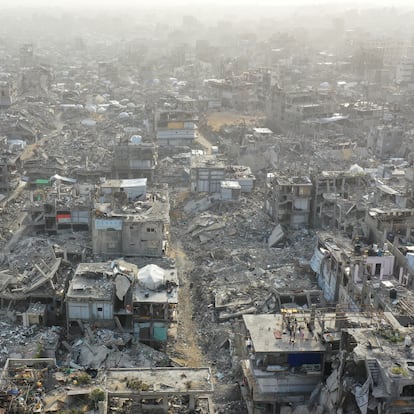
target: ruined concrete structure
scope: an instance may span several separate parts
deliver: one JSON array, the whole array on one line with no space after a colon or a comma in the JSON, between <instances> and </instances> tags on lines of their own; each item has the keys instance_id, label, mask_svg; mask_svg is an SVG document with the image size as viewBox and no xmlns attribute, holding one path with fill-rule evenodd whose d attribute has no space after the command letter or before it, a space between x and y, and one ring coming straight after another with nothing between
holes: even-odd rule
<instances>
[{"instance_id":1,"label":"ruined concrete structure","mask_svg":"<svg viewBox=\"0 0 414 414\"><path fill-rule=\"evenodd\" d=\"M8 409L31 410L35 412L41 410L63 411L79 405L79 401L87 404L89 395L97 396L95 403L100 413L107 414L120 409L126 410L131 413L142 411L152 414L167 414L172 403L181 398L187 400L187 404L180 404L181 410L200 410L204 413L210 413L213 408L210 397L214 389L211 380L210 368L119 368L106 371L104 377L92 382L86 370L74 376L69 374L62 374L57 368L56 360L52 358L38 358L36 359L8 359L0 377L0 385L5 388L19 387L24 383L31 394L37 391L39 383L43 385L42 391L37 393L37 398L28 398L21 401L13 394L6 395L0 394L0 408L4 410ZM47 384L54 383L62 384L66 382L72 384L65 389L55 389ZM75 378L89 378L87 384L79 383Z\"/></svg>"},{"instance_id":2,"label":"ruined concrete structure","mask_svg":"<svg viewBox=\"0 0 414 414\"><path fill-rule=\"evenodd\" d=\"M370 187L370 179L369 174L356 167L352 170L346 171L323 171L313 176L312 179L314 184L312 200L312 223L315 228L330 225L342 231L352 234L353 225L360 219L364 219L366 208L366 204L363 197L366 195Z\"/></svg>"},{"instance_id":3,"label":"ruined concrete structure","mask_svg":"<svg viewBox=\"0 0 414 414\"><path fill-rule=\"evenodd\" d=\"M134 265L123 260L117 260L112 262L94 263L79 263L66 295L66 312L68 330L79 325L83 328L83 323L89 323L99 327L117 327L132 334L141 342L151 344L165 344L168 337L173 335L172 330L174 324L177 320L176 309L178 301L178 286L177 271L173 268L165 269L153 264L145 266L141 269Z\"/></svg>"},{"instance_id":4,"label":"ruined concrete structure","mask_svg":"<svg viewBox=\"0 0 414 414\"><path fill-rule=\"evenodd\" d=\"M300 177L289 177L284 174L272 173L267 174L266 189L266 193L265 208L267 213L278 223L287 225L291 227L309 226L310 221L312 190L312 183L309 177L304 176Z\"/></svg>"},{"instance_id":5,"label":"ruined concrete structure","mask_svg":"<svg viewBox=\"0 0 414 414\"><path fill-rule=\"evenodd\" d=\"M323 378L325 367L331 360L333 348L330 348L322 337L325 327L320 325L310 313L306 314L293 312L273 315L243 315L243 322L247 340L245 341L246 357L242 362L244 381L242 393L247 405L248 414L281 412L282 407L286 407L292 404L298 405L303 404L308 400L311 394Z\"/></svg>"},{"instance_id":6,"label":"ruined concrete structure","mask_svg":"<svg viewBox=\"0 0 414 414\"><path fill-rule=\"evenodd\" d=\"M159 257L164 255L168 249L169 237L169 202L167 186L161 186L147 194L146 179L127 179L125 180L108 180L101 184L98 191L91 220L91 226L94 254L108 256L144 256Z\"/></svg>"},{"instance_id":7,"label":"ruined concrete structure","mask_svg":"<svg viewBox=\"0 0 414 414\"><path fill-rule=\"evenodd\" d=\"M146 178L151 182L153 181L155 169L157 165L157 151L155 145L152 143L143 142L139 143L129 142L127 143L122 143L114 147L114 159L113 172L114 178L121 179Z\"/></svg>"}]
</instances>

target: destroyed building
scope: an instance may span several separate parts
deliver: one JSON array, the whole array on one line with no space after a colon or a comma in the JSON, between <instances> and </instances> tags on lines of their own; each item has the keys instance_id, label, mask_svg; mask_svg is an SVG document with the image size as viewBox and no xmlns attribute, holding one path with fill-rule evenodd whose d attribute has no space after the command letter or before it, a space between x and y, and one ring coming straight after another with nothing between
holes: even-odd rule
<instances>
[{"instance_id":1,"label":"destroyed building","mask_svg":"<svg viewBox=\"0 0 414 414\"><path fill-rule=\"evenodd\" d=\"M235 108L239 110L244 110L257 107L258 99L258 92L256 89L256 85L248 79L248 73L238 76L233 76L232 79L209 79L205 80L206 87L205 90L207 95L211 100L218 101L222 106L227 107Z\"/></svg>"},{"instance_id":2,"label":"destroyed building","mask_svg":"<svg viewBox=\"0 0 414 414\"><path fill-rule=\"evenodd\" d=\"M174 324L177 320L178 286L178 280L176 270L172 268L164 269L154 264L150 264L139 270L136 283L133 288L132 295L133 329L134 334L141 342L150 344L165 343L169 337L173 336Z\"/></svg>"},{"instance_id":3,"label":"destroyed building","mask_svg":"<svg viewBox=\"0 0 414 414\"><path fill-rule=\"evenodd\" d=\"M298 177L290 177L284 174L272 173L268 173L266 183L266 193L265 208L270 217L279 224L283 224L292 227L308 226L310 222L312 191L313 185L310 179L306 176Z\"/></svg>"},{"instance_id":4,"label":"destroyed building","mask_svg":"<svg viewBox=\"0 0 414 414\"><path fill-rule=\"evenodd\" d=\"M403 141L403 129L400 127L389 125L382 125L372 129L372 130L367 137L367 148L371 150L371 152L380 158L394 157L402 154L402 150L401 148Z\"/></svg>"},{"instance_id":5,"label":"destroyed building","mask_svg":"<svg viewBox=\"0 0 414 414\"><path fill-rule=\"evenodd\" d=\"M68 328L84 323L88 323L100 327L118 327L124 332L130 332L141 342L156 346L165 344L168 337L174 336L174 325L177 320L176 308L178 301L178 281L176 269L170 268L164 269L154 264L149 264L138 270L137 266L121 260L111 262L97 263L79 263L66 295L66 311Z\"/></svg>"},{"instance_id":6,"label":"destroyed building","mask_svg":"<svg viewBox=\"0 0 414 414\"><path fill-rule=\"evenodd\" d=\"M394 280L395 257L389 250L387 244L380 246L375 244L367 245L358 237L353 240L321 232L318 236L318 243L311 261L311 266L317 275L319 285L323 291L326 300L331 303L336 302L349 306L349 309L365 309L374 305L375 289L380 287L382 282L386 280Z\"/></svg>"},{"instance_id":7,"label":"destroyed building","mask_svg":"<svg viewBox=\"0 0 414 414\"><path fill-rule=\"evenodd\" d=\"M0 110L2 110L6 109L10 107L13 101L13 95L11 86L9 82L7 81L0 80Z\"/></svg>"},{"instance_id":8,"label":"destroyed building","mask_svg":"<svg viewBox=\"0 0 414 414\"><path fill-rule=\"evenodd\" d=\"M126 296L138 273L138 268L134 265L121 260L112 262L96 263L83 263L79 264L69 285L66 295L66 315L68 328L79 321L94 323L98 326L115 326L115 318L118 318L117 323L121 324L119 317L131 312L130 304Z\"/></svg>"},{"instance_id":9,"label":"destroyed building","mask_svg":"<svg viewBox=\"0 0 414 414\"><path fill-rule=\"evenodd\" d=\"M166 185L155 188L147 194L146 179L127 179L125 180L107 180L99 186L97 193L91 220L93 249L94 255L111 256L143 256L160 257L164 255L168 249L169 237L169 205L168 190Z\"/></svg>"},{"instance_id":10,"label":"destroyed building","mask_svg":"<svg viewBox=\"0 0 414 414\"><path fill-rule=\"evenodd\" d=\"M15 318L23 324L30 324L30 315L33 314L32 305L36 303L39 310L35 312L38 316L37 322L42 324L58 322L63 314L63 301L66 284L69 275L62 265L62 259L55 257L53 250L49 247L47 251L43 251L45 254L44 259L41 258L33 259L33 263L25 265L26 269L21 272L19 268L9 267L1 271L0 302L1 309L13 309L15 313Z\"/></svg>"},{"instance_id":11,"label":"destroyed building","mask_svg":"<svg viewBox=\"0 0 414 414\"><path fill-rule=\"evenodd\" d=\"M140 136L132 136L127 143L121 143L115 146L113 158L114 159L113 172L114 178L119 179L147 178L149 182L153 182L154 174L157 164L157 151L155 146L153 143L145 142L141 142Z\"/></svg>"},{"instance_id":12,"label":"destroyed building","mask_svg":"<svg viewBox=\"0 0 414 414\"><path fill-rule=\"evenodd\" d=\"M211 395L214 391L210 368L122 368L106 370L98 375L96 371L90 371L67 369L63 370L59 368L54 358L35 358L31 359L8 359L0 377L0 409L28 413L61 412L88 407L103 414L107 414L121 410L125 413L145 412L150 414L185 413L196 410L203 414L213 414Z\"/></svg>"},{"instance_id":13,"label":"destroyed building","mask_svg":"<svg viewBox=\"0 0 414 414\"><path fill-rule=\"evenodd\" d=\"M76 180L56 175L49 180L46 180L44 187L31 190L30 197L30 202L25 208L28 213L29 220L28 224L36 231L40 231L47 234L56 234L69 231L89 231L90 227L93 187L76 183ZM33 183L41 185L42 181L36 181ZM48 187L49 183L54 185Z\"/></svg>"},{"instance_id":14,"label":"destroyed building","mask_svg":"<svg viewBox=\"0 0 414 414\"><path fill-rule=\"evenodd\" d=\"M19 91L22 95L43 96L47 96L50 89L53 76L50 67L43 65L39 65L39 66L23 68L21 74L18 87Z\"/></svg>"},{"instance_id":15,"label":"destroyed building","mask_svg":"<svg viewBox=\"0 0 414 414\"><path fill-rule=\"evenodd\" d=\"M341 324L343 328L340 332L332 333L331 336L340 338L339 344L341 351L336 357L332 372L323 383L314 390L311 401L317 408L333 411L342 399L344 409L354 412L385 412L395 414L412 412L414 403L412 365L412 328L407 328L403 326L389 313L380 314L373 313L369 316L354 314L343 314Z\"/></svg>"},{"instance_id":16,"label":"destroyed building","mask_svg":"<svg viewBox=\"0 0 414 414\"><path fill-rule=\"evenodd\" d=\"M271 88L270 97L267 106L267 116L272 127L279 129L290 127L299 129L301 123L310 119L321 118L327 117L334 113L336 108L335 102L329 94L322 94L311 90L295 91L285 90L276 85Z\"/></svg>"},{"instance_id":17,"label":"destroyed building","mask_svg":"<svg viewBox=\"0 0 414 414\"><path fill-rule=\"evenodd\" d=\"M351 234L356 222L364 218L367 206L367 201L366 197L370 190L371 184L371 180L369 174L360 167L356 165L347 171L323 171L318 174L315 174L312 178L314 185L312 199L312 223L315 228L330 226Z\"/></svg>"},{"instance_id":18,"label":"destroyed building","mask_svg":"<svg viewBox=\"0 0 414 414\"><path fill-rule=\"evenodd\" d=\"M240 186L240 191L243 193L249 193L253 191L255 185L256 177L252 173L250 166L238 165L229 165L226 170L226 179L232 181L236 181Z\"/></svg>"}]
</instances>

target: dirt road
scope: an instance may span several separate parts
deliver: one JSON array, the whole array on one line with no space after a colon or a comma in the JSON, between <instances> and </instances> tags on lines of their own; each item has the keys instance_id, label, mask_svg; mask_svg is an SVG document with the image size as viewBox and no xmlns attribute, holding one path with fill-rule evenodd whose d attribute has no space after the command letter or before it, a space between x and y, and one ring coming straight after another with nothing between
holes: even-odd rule
<instances>
[{"instance_id":1,"label":"dirt road","mask_svg":"<svg viewBox=\"0 0 414 414\"><path fill-rule=\"evenodd\" d=\"M199 367L204 366L203 361L203 356L198 343L197 328L196 322L193 318L193 305L191 291L191 283L189 276L193 268L193 264L189 261L178 240L174 240L172 250L172 256L175 258L179 276L180 286L178 301L178 320L177 339L175 349L177 357L174 359L179 361L184 365L190 367Z\"/></svg>"}]
</instances>

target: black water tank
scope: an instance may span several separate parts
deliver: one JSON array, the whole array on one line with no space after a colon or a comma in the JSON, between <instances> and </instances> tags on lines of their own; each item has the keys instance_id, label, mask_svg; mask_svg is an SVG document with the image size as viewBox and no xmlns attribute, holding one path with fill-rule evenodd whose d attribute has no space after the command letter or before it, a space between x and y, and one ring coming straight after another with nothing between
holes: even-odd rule
<instances>
[{"instance_id":1,"label":"black water tank","mask_svg":"<svg viewBox=\"0 0 414 414\"><path fill-rule=\"evenodd\" d=\"M390 299L397 299L397 290L393 288L394 289L390 289Z\"/></svg>"}]
</instances>

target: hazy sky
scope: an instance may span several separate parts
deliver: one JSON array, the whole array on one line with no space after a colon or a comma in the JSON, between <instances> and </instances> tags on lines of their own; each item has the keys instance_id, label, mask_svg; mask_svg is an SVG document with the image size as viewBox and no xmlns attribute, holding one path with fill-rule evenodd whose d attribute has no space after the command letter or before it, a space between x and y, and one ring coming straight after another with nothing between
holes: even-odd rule
<instances>
[{"instance_id":1,"label":"hazy sky","mask_svg":"<svg viewBox=\"0 0 414 414\"><path fill-rule=\"evenodd\" d=\"M104 7L118 8L121 6L129 6L138 7L143 6L147 8L156 5L163 5L171 7L175 5L187 5L191 6L200 5L214 7L214 0L0 0L0 8L5 6L9 7L24 6L32 8L37 6L58 7L96 7L100 8ZM394 7L402 5L414 7L413 0L317 0L221 0L217 0L217 4L221 6L230 5L248 6L268 5L276 6L279 5L308 5L306 6L321 4L343 5L345 9L353 5L364 6L373 6L371 5Z\"/></svg>"}]
</instances>

